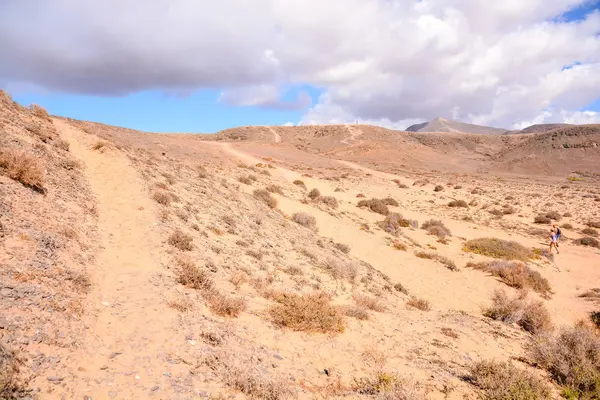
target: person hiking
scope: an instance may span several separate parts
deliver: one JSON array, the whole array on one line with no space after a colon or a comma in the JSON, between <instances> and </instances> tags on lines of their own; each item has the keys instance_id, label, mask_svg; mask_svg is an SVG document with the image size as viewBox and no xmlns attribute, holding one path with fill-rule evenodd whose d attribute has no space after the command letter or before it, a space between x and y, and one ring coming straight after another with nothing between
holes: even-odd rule
<instances>
[{"instance_id":1,"label":"person hiking","mask_svg":"<svg viewBox=\"0 0 600 400\"><path fill-rule=\"evenodd\" d=\"M556 241L555 245L558 250L559 244L558 242L562 233L559 227L555 224L552 225L552 226L554 230L556 237Z\"/></svg>"},{"instance_id":2,"label":"person hiking","mask_svg":"<svg viewBox=\"0 0 600 400\"><path fill-rule=\"evenodd\" d=\"M549 244L549 249L550 255L552 252L552 248L553 246L556 247L556 251L558 255L559 253L557 242L557 235L554 229L550 229L550 233L549 235L551 239L550 246Z\"/></svg>"}]
</instances>

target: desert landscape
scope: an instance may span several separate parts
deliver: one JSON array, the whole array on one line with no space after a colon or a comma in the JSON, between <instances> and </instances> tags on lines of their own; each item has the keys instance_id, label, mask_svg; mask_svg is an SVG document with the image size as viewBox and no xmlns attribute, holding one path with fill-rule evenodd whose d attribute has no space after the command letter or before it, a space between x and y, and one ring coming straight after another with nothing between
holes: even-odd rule
<instances>
[{"instance_id":1,"label":"desert landscape","mask_svg":"<svg viewBox=\"0 0 600 400\"><path fill-rule=\"evenodd\" d=\"M516 132L438 119L403 132L365 125L253 126L229 129L215 134L151 133L50 115L41 107L16 104L6 92L0 95L0 399L400 399L599 399L600 391L600 125L539 125ZM549 250L551 224L560 226L559 252Z\"/></svg>"}]
</instances>

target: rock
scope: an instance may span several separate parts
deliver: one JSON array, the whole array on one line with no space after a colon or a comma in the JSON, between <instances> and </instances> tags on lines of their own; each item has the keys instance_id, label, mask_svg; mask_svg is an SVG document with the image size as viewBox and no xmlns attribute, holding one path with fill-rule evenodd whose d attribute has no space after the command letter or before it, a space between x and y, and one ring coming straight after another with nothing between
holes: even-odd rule
<instances>
[{"instance_id":1,"label":"rock","mask_svg":"<svg viewBox=\"0 0 600 400\"><path fill-rule=\"evenodd\" d=\"M92 400L92 397L86 395L86 396L83 397L83 400Z\"/></svg>"},{"instance_id":2,"label":"rock","mask_svg":"<svg viewBox=\"0 0 600 400\"><path fill-rule=\"evenodd\" d=\"M108 369L108 366L106 365L104 365L100 367L100 370L104 370Z\"/></svg>"},{"instance_id":3,"label":"rock","mask_svg":"<svg viewBox=\"0 0 600 400\"><path fill-rule=\"evenodd\" d=\"M0 289L0 296L5 297L13 297L13 293L12 289L7 288L4 288Z\"/></svg>"},{"instance_id":4,"label":"rock","mask_svg":"<svg viewBox=\"0 0 600 400\"><path fill-rule=\"evenodd\" d=\"M273 355L273 357L279 360L283 360L283 357L278 354L274 354L276 355Z\"/></svg>"},{"instance_id":5,"label":"rock","mask_svg":"<svg viewBox=\"0 0 600 400\"><path fill-rule=\"evenodd\" d=\"M109 355L109 359L113 359L117 356L123 354L120 352L114 352Z\"/></svg>"},{"instance_id":6,"label":"rock","mask_svg":"<svg viewBox=\"0 0 600 400\"><path fill-rule=\"evenodd\" d=\"M113 391L109 391L108 394L108 395L111 399L116 397L117 396L117 392Z\"/></svg>"},{"instance_id":7,"label":"rock","mask_svg":"<svg viewBox=\"0 0 600 400\"><path fill-rule=\"evenodd\" d=\"M159 388L159 386L155 386L151 388L151 391L154 392L158 390Z\"/></svg>"},{"instance_id":8,"label":"rock","mask_svg":"<svg viewBox=\"0 0 600 400\"><path fill-rule=\"evenodd\" d=\"M203 391L202 391L198 393L198 396L202 398L208 398L209 396L207 392Z\"/></svg>"},{"instance_id":9,"label":"rock","mask_svg":"<svg viewBox=\"0 0 600 400\"><path fill-rule=\"evenodd\" d=\"M46 378L48 379L47 380L56 384L57 384L63 381L64 379L64 377L54 376L50 376Z\"/></svg>"},{"instance_id":10,"label":"rock","mask_svg":"<svg viewBox=\"0 0 600 400\"><path fill-rule=\"evenodd\" d=\"M2 316L0 316L0 329L5 329L7 328L9 324L6 318Z\"/></svg>"}]
</instances>

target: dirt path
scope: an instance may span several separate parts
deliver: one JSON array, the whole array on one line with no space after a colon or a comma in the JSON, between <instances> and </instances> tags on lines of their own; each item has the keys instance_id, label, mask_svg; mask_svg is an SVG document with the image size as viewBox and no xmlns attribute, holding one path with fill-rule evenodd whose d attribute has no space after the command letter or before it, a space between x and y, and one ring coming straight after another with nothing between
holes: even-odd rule
<instances>
[{"instance_id":1,"label":"dirt path","mask_svg":"<svg viewBox=\"0 0 600 400\"><path fill-rule=\"evenodd\" d=\"M165 373L171 373L173 366L168 363L166 353L174 349L174 340L181 339L174 329L176 325L176 314L167 305L161 292L160 275L164 271L158 249L162 242L154 230L154 205L147 195L144 182L125 156L114 148L102 153L91 149L95 136L88 135L59 120L54 121L63 138L69 141L72 154L85 163L85 174L98 200L99 227L103 248L97 257L95 268L91 272L93 287L84 319L86 336L81 348L67 364L71 367L70 376L63 378L68 398L82 398L89 395L93 400L115 398L148 398L154 393L159 393L165 383Z\"/></svg>"},{"instance_id":2,"label":"dirt path","mask_svg":"<svg viewBox=\"0 0 600 400\"><path fill-rule=\"evenodd\" d=\"M272 127L268 126L266 128L274 135L274 139L276 143L281 143L282 141L281 137Z\"/></svg>"},{"instance_id":3,"label":"dirt path","mask_svg":"<svg viewBox=\"0 0 600 400\"><path fill-rule=\"evenodd\" d=\"M341 141L344 145L345 144L352 146L358 146L364 143L364 141L362 140L358 140L357 138L362 135L362 131L353 127L349 125L345 125L349 133L349 136ZM350 142L354 142L355 143L350 143Z\"/></svg>"}]
</instances>

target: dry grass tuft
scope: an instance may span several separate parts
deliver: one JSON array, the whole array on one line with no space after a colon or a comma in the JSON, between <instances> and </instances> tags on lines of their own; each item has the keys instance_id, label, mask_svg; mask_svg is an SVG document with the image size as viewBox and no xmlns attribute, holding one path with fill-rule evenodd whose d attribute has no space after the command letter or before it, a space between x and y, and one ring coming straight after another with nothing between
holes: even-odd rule
<instances>
[{"instance_id":1,"label":"dry grass tuft","mask_svg":"<svg viewBox=\"0 0 600 400\"><path fill-rule=\"evenodd\" d=\"M306 184L301 180L295 180L293 183L293 184L304 188L305 190L306 188Z\"/></svg>"},{"instance_id":2,"label":"dry grass tuft","mask_svg":"<svg viewBox=\"0 0 600 400\"><path fill-rule=\"evenodd\" d=\"M407 227L411 226L411 222L403 217L401 214L395 213L389 213L384 220L378 224L384 231L391 234L395 234L399 231L401 227Z\"/></svg>"},{"instance_id":3,"label":"dry grass tuft","mask_svg":"<svg viewBox=\"0 0 600 400\"><path fill-rule=\"evenodd\" d=\"M344 315L350 317L355 318L359 320L367 320L369 319L369 315L368 310L363 307L356 305L357 306L353 306L349 305L351 306L345 306L342 310Z\"/></svg>"},{"instance_id":4,"label":"dry grass tuft","mask_svg":"<svg viewBox=\"0 0 600 400\"><path fill-rule=\"evenodd\" d=\"M508 324L512 324L516 323L525 330L533 334L537 334L551 331L553 328L550 315L548 311L542 302L533 302L527 303L523 297L510 298L503 290L496 290L492 298L492 305L484 311L484 315L495 320L498 320Z\"/></svg>"},{"instance_id":5,"label":"dry grass tuft","mask_svg":"<svg viewBox=\"0 0 600 400\"><path fill-rule=\"evenodd\" d=\"M600 243L597 239L590 237L584 237L574 241L575 243L579 245L591 247L600 248Z\"/></svg>"},{"instance_id":6,"label":"dry grass tuft","mask_svg":"<svg viewBox=\"0 0 600 400\"><path fill-rule=\"evenodd\" d=\"M258 199L264 203L269 207L273 209L276 208L278 203L276 199L270 194L268 190L262 189L256 189L253 193L254 197Z\"/></svg>"},{"instance_id":7,"label":"dry grass tuft","mask_svg":"<svg viewBox=\"0 0 600 400\"><path fill-rule=\"evenodd\" d=\"M379 299L367 295L359 294L354 294L353 298L357 305L377 312L381 312L385 311L385 306L381 303Z\"/></svg>"},{"instance_id":8,"label":"dry grass tuft","mask_svg":"<svg viewBox=\"0 0 600 400\"><path fill-rule=\"evenodd\" d=\"M432 219L427 221L422 224L421 228L427 231L431 235L437 236L438 238L443 239L451 235L451 231L445 226L443 222L439 220L434 220Z\"/></svg>"},{"instance_id":9,"label":"dry grass tuft","mask_svg":"<svg viewBox=\"0 0 600 400\"><path fill-rule=\"evenodd\" d=\"M245 299L237 297L228 296L215 290L212 290L205 293L204 296L208 303L211 310L218 315L226 317L236 317L247 308L247 304Z\"/></svg>"},{"instance_id":10,"label":"dry grass tuft","mask_svg":"<svg viewBox=\"0 0 600 400\"><path fill-rule=\"evenodd\" d=\"M177 229L168 237L168 243L172 246L180 250L185 251L191 251L193 248L193 238L179 229Z\"/></svg>"},{"instance_id":11,"label":"dry grass tuft","mask_svg":"<svg viewBox=\"0 0 600 400\"><path fill-rule=\"evenodd\" d=\"M442 185L436 185L434 189L434 192L440 192L444 190L444 186Z\"/></svg>"},{"instance_id":12,"label":"dry grass tuft","mask_svg":"<svg viewBox=\"0 0 600 400\"><path fill-rule=\"evenodd\" d=\"M481 238L470 240L463 246L463 251L482 255L494 258L525 261L535 258L533 251L514 241L510 241L494 238Z\"/></svg>"},{"instance_id":13,"label":"dry grass tuft","mask_svg":"<svg viewBox=\"0 0 600 400\"><path fill-rule=\"evenodd\" d=\"M539 293L544 297L548 297L552 292L549 281L538 272L531 269L522 262L506 261L490 261L492 262L468 263L467 267L476 269L488 272L494 276L499 277L506 285L519 289L530 288Z\"/></svg>"},{"instance_id":14,"label":"dry grass tuft","mask_svg":"<svg viewBox=\"0 0 600 400\"><path fill-rule=\"evenodd\" d=\"M337 249L346 254L348 254L351 250L350 246L342 243L335 243L334 246Z\"/></svg>"},{"instance_id":15,"label":"dry grass tuft","mask_svg":"<svg viewBox=\"0 0 600 400\"><path fill-rule=\"evenodd\" d=\"M268 186L267 185L266 189L268 192L277 194L282 195L284 195L283 191L281 187L277 185L272 184Z\"/></svg>"},{"instance_id":16,"label":"dry grass tuft","mask_svg":"<svg viewBox=\"0 0 600 400\"><path fill-rule=\"evenodd\" d=\"M381 200L385 205L391 206L398 207L399 205L398 201L390 197L388 197Z\"/></svg>"},{"instance_id":17,"label":"dry grass tuft","mask_svg":"<svg viewBox=\"0 0 600 400\"><path fill-rule=\"evenodd\" d=\"M544 215L536 215L534 219L534 223L539 224L549 224L551 221L552 220Z\"/></svg>"},{"instance_id":18,"label":"dry grass tuft","mask_svg":"<svg viewBox=\"0 0 600 400\"><path fill-rule=\"evenodd\" d=\"M293 293L277 293L273 295L274 299L278 303L269 310L273 323L278 326L292 329L297 331L320 332L324 333L329 332L344 332L344 323L340 309L330 304L330 296L321 292L301 295Z\"/></svg>"},{"instance_id":19,"label":"dry grass tuft","mask_svg":"<svg viewBox=\"0 0 600 400\"><path fill-rule=\"evenodd\" d=\"M376 369L372 375L358 379L354 379L352 387L353 391L362 395L373 396L378 400L423 400L423 396L419 393L419 386L414 380L401 377L394 373L389 373L381 369Z\"/></svg>"},{"instance_id":20,"label":"dry grass tuft","mask_svg":"<svg viewBox=\"0 0 600 400\"><path fill-rule=\"evenodd\" d=\"M334 279L341 279L346 280L350 282L354 282L357 276L357 269L355 265L351 263L342 261L332 258L325 261L322 268L329 272Z\"/></svg>"},{"instance_id":21,"label":"dry grass tuft","mask_svg":"<svg viewBox=\"0 0 600 400\"><path fill-rule=\"evenodd\" d=\"M588 221L586 224L588 227L593 228L600 229L600 221Z\"/></svg>"},{"instance_id":22,"label":"dry grass tuft","mask_svg":"<svg viewBox=\"0 0 600 400\"><path fill-rule=\"evenodd\" d=\"M320 196L320 201L328 206L332 208L338 208L339 204L337 199L335 197L331 196L322 196L321 198Z\"/></svg>"},{"instance_id":23,"label":"dry grass tuft","mask_svg":"<svg viewBox=\"0 0 600 400\"><path fill-rule=\"evenodd\" d=\"M298 224L312 230L316 232L317 230L316 221L315 217L312 216L302 212L300 212L292 215L292 220Z\"/></svg>"},{"instance_id":24,"label":"dry grass tuft","mask_svg":"<svg viewBox=\"0 0 600 400\"><path fill-rule=\"evenodd\" d=\"M587 227L588 228L584 228L581 232L583 234L589 236L597 237L598 236L598 232L597 230L593 228Z\"/></svg>"},{"instance_id":25,"label":"dry grass tuft","mask_svg":"<svg viewBox=\"0 0 600 400\"><path fill-rule=\"evenodd\" d=\"M550 398L551 392L550 388L542 380L531 373L517 368L511 363L491 361L482 361L474 363L470 367L470 373L469 380L483 391L482 398L488 400L545 400Z\"/></svg>"},{"instance_id":26,"label":"dry grass tuft","mask_svg":"<svg viewBox=\"0 0 600 400\"><path fill-rule=\"evenodd\" d=\"M308 197L312 200L314 200L318 199L321 195L320 191L316 188L314 188L308 193Z\"/></svg>"},{"instance_id":27,"label":"dry grass tuft","mask_svg":"<svg viewBox=\"0 0 600 400\"><path fill-rule=\"evenodd\" d=\"M415 308L422 311L429 311L431 310L431 306L429 301L415 297L412 297L406 304L411 307Z\"/></svg>"},{"instance_id":28,"label":"dry grass tuft","mask_svg":"<svg viewBox=\"0 0 600 400\"><path fill-rule=\"evenodd\" d=\"M175 276L178 283L190 288L203 291L209 291L213 289L214 283L208 272L199 268L190 258L182 257L177 260L177 267L175 270Z\"/></svg>"},{"instance_id":29,"label":"dry grass tuft","mask_svg":"<svg viewBox=\"0 0 600 400\"><path fill-rule=\"evenodd\" d=\"M379 199L372 199L370 200L362 200L358 202L357 206L361 208L365 207L368 208L373 212L378 213L382 215L387 215L389 214L389 210L385 202Z\"/></svg>"},{"instance_id":30,"label":"dry grass tuft","mask_svg":"<svg viewBox=\"0 0 600 400\"><path fill-rule=\"evenodd\" d=\"M468 203L464 200L454 200L450 202L449 201L448 206L451 207L455 208L457 207L464 208L468 208Z\"/></svg>"},{"instance_id":31,"label":"dry grass tuft","mask_svg":"<svg viewBox=\"0 0 600 400\"><path fill-rule=\"evenodd\" d=\"M158 203L164 206L168 206L169 205L171 201L171 194L163 190L155 190L152 194L152 199L154 200Z\"/></svg>"},{"instance_id":32,"label":"dry grass tuft","mask_svg":"<svg viewBox=\"0 0 600 400\"><path fill-rule=\"evenodd\" d=\"M394 289L399 292L404 294L407 295L409 294L408 289L406 289L401 283L397 283L394 285Z\"/></svg>"},{"instance_id":33,"label":"dry grass tuft","mask_svg":"<svg viewBox=\"0 0 600 400\"><path fill-rule=\"evenodd\" d=\"M26 186L34 189L38 191L45 191L44 185L45 183L45 170L40 160L36 157L24 151L8 150L0 152L0 172L12 179L17 181Z\"/></svg>"},{"instance_id":34,"label":"dry grass tuft","mask_svg":"<svg viewBox=\"0 0 600 400\"><path fill-rule=\"evenodd\" d=\"M600 337L595 329L581 324L570 328L562 328L555 336L547 335L536 337L533 343L528 349L529 357L540 367L548 371L554 380L564 388L563 394L570 393L570 399L597 399L600 394Z\"/></svg>"}]
</instances>

